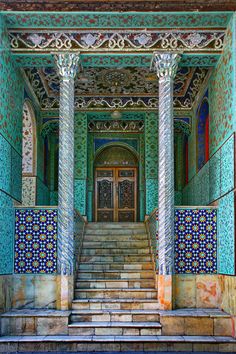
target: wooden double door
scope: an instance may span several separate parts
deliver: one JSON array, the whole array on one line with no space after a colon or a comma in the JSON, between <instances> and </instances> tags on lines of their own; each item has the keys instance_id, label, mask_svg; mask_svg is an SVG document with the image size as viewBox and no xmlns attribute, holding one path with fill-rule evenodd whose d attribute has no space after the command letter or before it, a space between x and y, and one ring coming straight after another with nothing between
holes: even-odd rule
<instances>
[{"instance_id":1,"label":"wooden double door","mask_svg":"<svg viewBox=\"0 0 236 354\"><path fill-rule=\"evenodd\" d=\"M114 168L96 168L95 173L95 217L96 221L103 222L133 222L137 220L137 168L130 168L116 167Z\"/></svg>"}]
</instances>

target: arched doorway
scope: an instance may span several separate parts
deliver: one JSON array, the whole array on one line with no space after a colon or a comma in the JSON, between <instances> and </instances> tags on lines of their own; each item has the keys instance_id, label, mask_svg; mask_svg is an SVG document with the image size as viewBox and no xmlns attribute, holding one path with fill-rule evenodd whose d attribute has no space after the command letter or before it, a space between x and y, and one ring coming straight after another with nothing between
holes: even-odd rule
<instances>
[{"instance_id":1,"label":"arched doorway","mask_svg":"<svg viewBox=\"0 0 236 354\"><path fill-rule=\"evenodd\" d=\"M130 147L125 146L108 144L97 152L94 163L95 171L95 198L94 202L95 206L95 220L101 222L132 222L137 221L137 183L138 159L134 151L131 150Z\"/></svg>"}]
</instances>

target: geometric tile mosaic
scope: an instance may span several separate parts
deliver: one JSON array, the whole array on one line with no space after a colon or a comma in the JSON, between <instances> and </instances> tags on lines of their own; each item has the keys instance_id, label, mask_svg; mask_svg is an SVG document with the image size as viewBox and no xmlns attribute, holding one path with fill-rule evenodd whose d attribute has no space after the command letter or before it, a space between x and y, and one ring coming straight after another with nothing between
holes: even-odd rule
<instances>
[{"instance_id":1,"label":"geometric tile mosaic","mask_svg":"<svg viewBox=\"0 0 236 354\"><path fill-rule=\"evenodd\" d=\"M14 267L15 273L31 273L35 274L42 273L47 274L56 273L57 269L57 209L16 209L15 222L15 258Z\"/></svg>"},{"instance_id":2,"label":"geometric tile mosaic","mask_svg":"<svg viewBox=\"0 0 236 354\"><path fill-rule=\"evenodd\" d=\"M215 209L179 209L175 211L175 273L209 274L217 272L217 234L216 211Z\"/></svg>"},{"instance_id":3,"label":"geometric tile mosaic","mask_svg":"<svg viewBox=\"0 0 236 354\"><path fill-rule=\"evenodd\" d=\"M210 274L217 273L217 209L211 209L202 208L192 209L179 209L175 209L175 243L174 248L175 252L174 257L174 263L175 273L180 274ZM157 250L157 269L158 267L158 210L156 213L157 226L156 230ZM153 227L155 220L152 220Z\"/></svg>"}]
</instances>

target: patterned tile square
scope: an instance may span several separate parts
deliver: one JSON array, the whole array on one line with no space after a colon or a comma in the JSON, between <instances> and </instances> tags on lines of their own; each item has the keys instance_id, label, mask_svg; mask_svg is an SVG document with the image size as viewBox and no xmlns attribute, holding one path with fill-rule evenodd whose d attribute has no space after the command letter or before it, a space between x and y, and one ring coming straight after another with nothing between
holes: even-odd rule
<instances>
[{"instance_id":1,"label":"patterned tile square","mask_svg":"<svg viewBox=\"0 0 236 354\"><path fill-rule=\"evenodd\" d=\"M234 133L226 142L221 148L221 195L223 195L230 191L234 188Z\"/></svg>"},{"instance_id":2,"label":"patterned tile square","mask_svg":"<svg viewBox=\"0 0 236 354\"><path fill-rule=\"evenodd\" d=\"M86 215L86 199L87 181L85 180L80 180L76 179L74 182L74 201L75 207L79 212L82 215Z\"/></svg>"},{"instance_id":3,"label":"patterned tile square","mask_svg":"<svg viewBox=\"0 0 236 354\"><path fill-rule=\"evenodd\" d=\"M0 134L0 152L1 150L0 157L0 189L4 191L9 194L11 193L11 147L10 145L4 137Z\"/></svg>"},{"instance_id":4,"label":"patterned tile square","mask_svg":"<svg viewBox=\"0 0 236 354\"><path fill-rule=\"evenodd\" d=\"M210 202L211 202L220 198L221 194L221 151L220 149L211 157L210 162Z\"/></svg>"},{"instance_id":5,"label":"patterned tile square","mask_svg":"<svg viewBox=\"0 0 236 354\"><path fill-rule=\"evenodd\" d=\"M14 265L15 273L45 273L47 274L56 273L57 267L57 209L16 209L15 220L15 263Z\"/></svg>"},{"instance_id":6,"label":"patterned tile square","mask_svg":"<svg viewBox=\"0 0 236 354\"><path fill-rule=\"evenodd\" d=\"M235 214L234 205L234 192L232 191L223 197L219 200L218 209L218 273L231 275L235 274L235 221L234 212Z\"/></svg>"},{"instance_id":7,"label":"patterned tile square","mask_svg":"<svg viewBox=\"0 0 236 354\"><path fill-rule=\"evenodd\" d=\"M12 148L11 151L12 162L11 169L11 194L16 200L21 201L22 197L22 159L21 157L16 150Z\"/></svg>"}]
</instances>

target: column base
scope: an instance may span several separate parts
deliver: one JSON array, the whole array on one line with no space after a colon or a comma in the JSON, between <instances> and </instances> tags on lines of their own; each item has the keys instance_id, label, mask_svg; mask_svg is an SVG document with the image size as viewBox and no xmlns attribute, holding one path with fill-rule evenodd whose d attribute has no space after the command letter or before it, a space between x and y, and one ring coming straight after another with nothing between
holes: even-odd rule
<instances>
[{"instance_id":1,"label":"column base","mask_svg":"<svg viewBox=\"0 0 236 354\"><path fill-rule=\"evenodd\" d=\"M157 280L158 286L158 296L159 308L162 310L172 310L173 308L173 275L158 275L158 282Z\"/></svg>"},{"instance_id":2,"label":"column base","mask_svg":"<svg viewBox=\"0 0 236 354\"><path fill-rule=\"evenodd\" d=\"M57 278L57 309L60 310L67 310L71 309L74 292L74 276L72 275L58 275Z\"/></svg>"}]
</instances>

